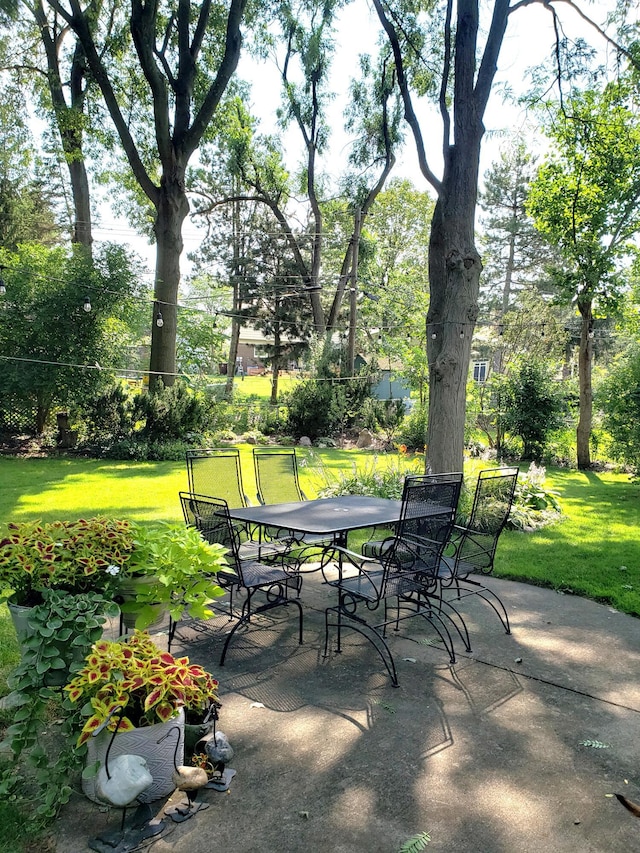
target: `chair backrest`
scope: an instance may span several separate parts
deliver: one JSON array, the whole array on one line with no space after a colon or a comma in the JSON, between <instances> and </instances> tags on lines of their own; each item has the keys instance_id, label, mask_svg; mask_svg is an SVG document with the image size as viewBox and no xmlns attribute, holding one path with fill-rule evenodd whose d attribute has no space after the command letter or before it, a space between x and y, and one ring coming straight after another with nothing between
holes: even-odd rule
<instances>
[{"instance_id":1,"label":"chair backrest","mask_svg":"<svg viewBox=\"0 0 640 853\"><path fill-rule=\"evenodd\" d=\"M186 457L188 480L188 489L190 493L208 496L215 496L223 499L229 507L236 508L246 506L247 501L242 482L239 451L235 448L208 448L187 450Z\"/></svg>"},{"instance_id":2,"label":"chair backrest","mask_svg":"<svg viewBox=\"0 0 640 853\"><path fill-rule=\"evenodd\" d=\"M253 451L253 457L258 501L262 504L268 504L301 501L305 499L299 484L297 459L295 449L279 448L261 448L255 447Z\"/></svg>"},{"instance_id":3,"label":"chair backrest","mask_svg":"<svg viewBox=\"0 0 640 853\"><path fill-rule=\"evenodd\" d=\"M443 551L449 539L454 521L463 480L462 472L432 475L410 476L405 479L400 518L393 543L389 550L387 559L388 581L387 595L396 593L395 587L403 582L398 576L414 575L434 577Z\"/></svg>"},{"instance_id":4,"label":"chair backrest","mask_svg":"<svg viewBox=\"0 0 640 853\"><path fill-rule=\"evenodd\" d=\"M238 556L240 541L238 532L229 515L229 508L226 500L188 492L180 492L179 495L186 525L195 527L206 541L212 544L220 544L228 549L228 559L233 569L239 572L240 568Z\"/></svg>"},{"instance_id":5,"label":"chair backrest","mask_svg":"<svg viewBox=\"0 0 640 853\"><path fill-rule=\"evenodd\" d=\"M518 469L514 467L484 470L479 473L471 513L457 548L456 561L472 564L476 570L482 573L490 573L493 568L493 563L499 537L507 522L512 504L518 476Z\"/></svg>"}]
</instances>

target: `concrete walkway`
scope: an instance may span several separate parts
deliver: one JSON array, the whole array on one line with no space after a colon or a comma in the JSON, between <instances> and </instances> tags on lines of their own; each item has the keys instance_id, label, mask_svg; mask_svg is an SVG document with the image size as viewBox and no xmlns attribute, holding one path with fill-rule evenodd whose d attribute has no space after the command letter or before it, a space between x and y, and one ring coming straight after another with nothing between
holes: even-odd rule
<instances>
[{"instance_id":1,"label":"concrete walkway","mask_svg":"<svg viewBox=\"0 0 640 853\"><path fill-rule=\"evenodd\" d=\"M183 824L169 823L168 830L147 848L154 853L396 853L412 838L428 832L426 850L469 853L632 853L640 850L640 823L611 796L617 791L640 803L640 621L600 604L527 585L491 579L490 584L504 600L512 620L512 635L505 635L491 608L474 599L464 609L472 640L473 653L461 653L453 667L423 620L408 620L391 642L401 685L394 689L374 649L353 631L345 632L344 653L323 658L324 608L334 595L314 573L304 579L305 643L297 645L295 610L277 609L252 630L234 638L223 670L217 667L225 621L200 631L182 628L174 649L207 666L220 678L222 707L220 725L236 751L231 766L238 772L227 794L206 790L200 796L211 805ZM119 812L101 809L78 794L65 809L57 825L56 853L87 851L87 840L119 822Z\"/></svg>"}]
</instances>

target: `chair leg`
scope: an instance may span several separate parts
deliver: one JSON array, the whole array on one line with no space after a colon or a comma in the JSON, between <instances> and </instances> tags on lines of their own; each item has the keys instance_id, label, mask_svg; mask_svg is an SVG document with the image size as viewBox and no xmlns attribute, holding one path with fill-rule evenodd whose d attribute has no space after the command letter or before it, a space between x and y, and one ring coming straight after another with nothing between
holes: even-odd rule
<instances>
[{"instance_id":1,"label":"chair leg","mask_svg":"<svg viewBox=\"0 0 640 853\"><path fill-rule=\"evenodd\" d=\"M328 653L329 626L333 624L338 628L338 645L335 653L341 653L340 640L343 616L349 620L344 626L355 630L371 643L383 662L394 687L399 686L395 664L390 650L384 638L375 627L370 625L351 612L347 612L339 605L338 607L328 608L325 611L325 657ZM337 618L335 623L330 623L329 613L335 613Z\"/></svg>"},{"instance_id":2,"label":"chair leg","mask_svg":"<svg viewBox=\"0 0 640 853\"><path fill-rule=\"evenodd\" d=\"M469 596L476 595L488 604L494 611L500 620L507 635L511 633L508 614L505 606L497 594L480 583L469 578L465 578L464 582L456 581L456 591L455 600L460 601ZM467 589L467 585L474 587L474 589Z\"/></svg>"},{"instance_id":3,"label":"chair leg","mask_svg":"<svg viewBox=\"0 0 640 853\"><path fill-rule=\"evenodd\" d=\"M298 624L299 644L303 644L303 613L301 603L296 599L288 599L285 592L281 592L276 599L267 601L266 603L252 610L251 607L251 599L257 590L248 591L248 596L243 605L242 614L227 636L224 644L219 665L223 667L229 645L236 632L242 625L249 624L252 616L262 613L280 606L294 605L298 610Z\"/></svg>"}]
</instances>

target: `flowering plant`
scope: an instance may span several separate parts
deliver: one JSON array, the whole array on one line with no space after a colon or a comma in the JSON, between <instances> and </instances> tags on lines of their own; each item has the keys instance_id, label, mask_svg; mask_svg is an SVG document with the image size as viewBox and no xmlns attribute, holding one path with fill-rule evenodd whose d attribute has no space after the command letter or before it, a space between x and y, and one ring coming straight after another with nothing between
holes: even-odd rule
<instances>
[{"instance_id":1,"label":"flowering plant","mask_svg":"<svg viewBox=\"0 0 640 853\"><path fill-rule=\"evenodd\" d=\"M57 589L71 593L101 592L107 595L115 588L115 575L124 569L134 547L133 534L130 522L96 517L85 520L43 523L39 521L8 524L6 535L0 539L0 603L10 597L18 604L29 605L41 603L41 589Z\"/></svg>"},{"instance_id":2,"label":"flowering plant","mask_svg":"<svg viewBox=\"0 0 640 853\"><path fill-rule=\"evenodd\" d=\"M96 730L107 723L110 730L120 732L169 720L180 708L204 712L213 704L219 704L217 695L218 681L200 666L190 663L188 657L174 658L169 652L164 652L153 642L148 633L136 630L124 641L112 641L102 640L94 644L84 666L64 688L72 706L81 704L83 716L87 717L77 741L78 746L84 744Z\"/></svg>"}]
</instances>

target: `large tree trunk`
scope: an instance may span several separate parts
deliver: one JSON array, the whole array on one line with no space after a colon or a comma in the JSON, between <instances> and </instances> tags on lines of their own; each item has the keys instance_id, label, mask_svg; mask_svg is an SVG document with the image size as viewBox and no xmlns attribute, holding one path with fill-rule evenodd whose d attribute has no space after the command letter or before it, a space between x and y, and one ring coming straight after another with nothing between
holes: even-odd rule
<instances>
[{"instance_id":1,"label":"large tree trunk","mask_svg":"<svg viewBox=\"0 0 640 853\"><path fill-rule=\"evenodd\" d=\"M177 302L180 279L180 256L183 249L182 226L189 210L188 200L184 189L184 181L177 175L171 182L163 178L154 228L157 243L156 260L156 273L153 315L150 366L150 387L152 391L160 380L167 386L173 385L176 377L176 358ZM158 312L162 314L163 322L162 326L158 326L156 319Z\"/></svg>"},{"instance_id":2,"label":"large tree trunk","mask_svg":"<svg viewBox=\"0 0 640 853\"><path fill-rule=\"evenodd\" d=\"M588 469L591 465L590 454L590 441L592 426L592 353L593 349L592 340L590 336L593 324L592 300L584 302L579 302L578 307L582 318L578 365L579 391L579 419L576 432L577 444L577 465L580 470Z\"/></svg>"},{"instance_id":3,"label":"large tree trunk","mask_svg":"<svg viewBox=\"0 0 640 853\"><path fill-rule=\"evenodd\" d=\"M71 161L68 166L71 182L74 206L74 225L72 241L84 246L90 251L92 244L92 234L89 184L84 161L80 150L81 159Z\"/></svg>"},{"instance_id":4,"label":"large tree trunk","mask_svg":"<svg viewBox=\"0 0 640 853\"><path fill-rule=\"evenodd\" d=\"M427 433L426 468L433 473L463 471L466 390L473 332L478 310L477 302L482 265L474 240L475 209L479 150L479 138L462 154L463 145L451 149L450 162L434 212L431 228L429 255L430 304L427 319L427 353L429 365L429 411Z\"/></svg>"}]
</instances>

